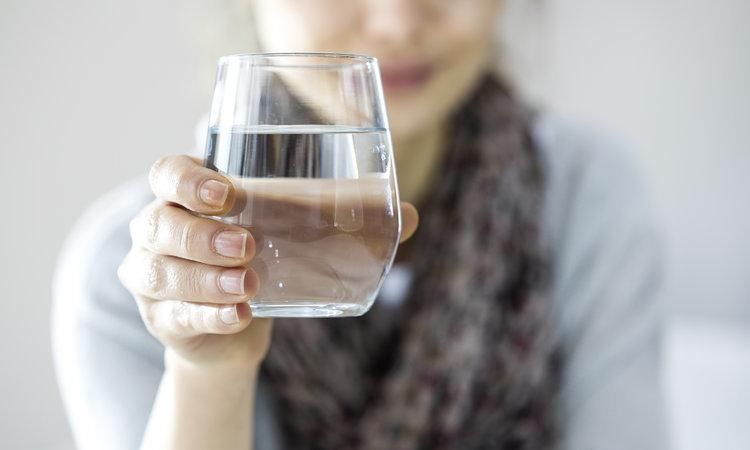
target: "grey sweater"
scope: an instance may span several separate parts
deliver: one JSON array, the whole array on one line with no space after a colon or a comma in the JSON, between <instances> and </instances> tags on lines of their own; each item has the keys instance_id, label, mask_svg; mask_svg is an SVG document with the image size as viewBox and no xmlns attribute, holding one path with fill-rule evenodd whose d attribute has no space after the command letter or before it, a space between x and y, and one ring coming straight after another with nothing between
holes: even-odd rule
<instances>
[{"instance_id":1,"label":"grey sweater","mask_svg":"<svg viewBox=\"0 0 750 450\"><path fill-rule=\"evenodd\" d=\"M548 178L543 229L553 249L553 273L554 331L565 357L561 394L557 412L564 433L560 448L568 450L662 450L666 447L660 383L659 351L661 250L646 194L630 161L604 138L586 134L550 116L541 116L534 125L533 137L542 152ZM152 198L145 179L133 180L101 198L84 213L62 250L54 287L53 348L61 392L79 449L138 449L164 368L162 346L150 336L141 321L134 300L117 280L116 269L130 247L128 222ZM284 447L276 418L272 392L265 388L261 379L255 407L255 450L276 450ZM379 300L398 309L410 281L409 268L396 266L386 281Z\"/></svg>"}]
</instances>

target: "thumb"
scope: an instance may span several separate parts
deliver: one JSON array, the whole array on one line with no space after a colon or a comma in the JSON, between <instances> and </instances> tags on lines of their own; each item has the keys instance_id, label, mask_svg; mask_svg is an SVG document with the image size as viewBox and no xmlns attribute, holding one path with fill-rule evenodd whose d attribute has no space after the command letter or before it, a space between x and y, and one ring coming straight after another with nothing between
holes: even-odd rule
<instances>
[{"instance_id":1,"label":"thumb","mask_svg":"<svg viewBox=\"0 0 750 450\"><path fill-rule=\"evenodd\" d=\"M401 235L400 242L405 242L412 236L418 227L419 219L419 215L414 205L407 202L401 202L402 231Z\"/></svg>"}]
</instances>

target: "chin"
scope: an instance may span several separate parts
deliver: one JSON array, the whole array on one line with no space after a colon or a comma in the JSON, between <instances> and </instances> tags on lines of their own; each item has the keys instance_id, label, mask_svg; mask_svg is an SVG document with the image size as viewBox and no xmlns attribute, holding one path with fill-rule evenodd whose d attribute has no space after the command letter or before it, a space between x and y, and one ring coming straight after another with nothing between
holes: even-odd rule
<instances>
[{"instance_id":1,"label":"chin","mask_svg":"<svg viewBox=\"0 0 750 450\"><path fill-rule=\"evenodd\" d=\"M435 71L429 79L413 89L403 89L397 92L385 92L387 110L392 137L397 141L411 138L446 120L466 95L481 74L480 64L472 64L473 70L466 70L466 66L445 70Z\"/></svg>"},{"instance_id":2,"label":"chin","mask_svg":"<svg viewBox=\"0 0 750 450\"><path fill-rule=\"evenodd\" d=\"M420 117L416 114L396 108L388 107L388 116L391 135L394 141L399 141L407 139L416 135L428 128L431 122L430 118L424 117Z\"/></svg>"},{"instance_id":3,"label":"chin","mask_svg":"<svg viewBox=\"0 0 750 450\"><path fill-rule=\"evenodd\" d=\"M441 115L438 110L441 109L435 102L429 101L430 97L426 91L422 93L413 93L416 95L393 95L386 98L386 106L391 134L394 140L401 140L406 139L420 133L429 128L435 123L441 120Z\"/></svg>"}]
</instances>

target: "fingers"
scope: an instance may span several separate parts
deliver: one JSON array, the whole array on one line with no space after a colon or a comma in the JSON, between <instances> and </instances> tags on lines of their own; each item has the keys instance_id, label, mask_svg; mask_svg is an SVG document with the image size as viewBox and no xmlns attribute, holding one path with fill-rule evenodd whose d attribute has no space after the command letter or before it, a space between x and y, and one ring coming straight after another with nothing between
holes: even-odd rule
<instances>
[{"instance_id":1,"label":"fingers","mask_svg":"<svg viewBox=\"0 0 750 450\"><path fill-rule=\"evenodd\" d=\"M401 234L400 242L404 242L410 238L415 232L418 226L419 220L419 216L415 207L411 204L407 202L401 202L402 233Z\"/></svg>"},{"instance_id":2,"label":"fingers","mask_svg":"<svg viewBox=\"0 0 750 450\"><path fill-rule=\"evenodd\" d=\"M197 302L230 304L243 302L251 298L256 294L259 284L258 277L251 268L226 268L208 265L174 257L156 254L136 247L127 256L118 270L118 275L122 283L131 293L158 300L178 299Z\"/></svg>"},{"instance_id":3,"label":"fingers","mask_svg":"<svg viewBox=\"0 0 750 450\"><path fill-rule=\"evenodd\" d=\"M226 305L220 305L188 302L184 301L158 301L142 296L135 296L141 317L150 333L156 336L185 338L205 334L232 334L240 332L247 327L251 320L251 312L249 306L245 303Z\"/></svg>"},{"instance_id":4,"label":"fingers","mask_svg":"<svg viewBox=\"0 0 750 450\"><path fill-rule=\"evenodd\" d=\"M215 171L202 167L198 159L194 159L184 155L162 157L150 169L149 179L152 191L159 199L178 204L190 210L204 214L218 215L228 212L234 201L235 191L228 179Z\"/></svg>"},{"instance_id":5,"label":"fingers","mask_svg":"<svg viewBox=\"0 0 750 450\"><path fill-rule=\"evenodd\" d=\"M254 256L255 243L250 233L243 228L196 216L181 208L167 204L157 200L142 210L130 224L131 237L134 245L142 247L154 253L169 255L207 264L229 267L244 265Z\"/></svg>"}]
</instances>

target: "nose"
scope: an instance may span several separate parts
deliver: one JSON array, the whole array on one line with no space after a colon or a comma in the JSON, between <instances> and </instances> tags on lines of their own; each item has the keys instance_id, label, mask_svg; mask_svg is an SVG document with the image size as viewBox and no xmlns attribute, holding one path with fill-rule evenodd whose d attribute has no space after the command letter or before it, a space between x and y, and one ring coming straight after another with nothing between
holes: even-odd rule
<instances>
[{"instance_id":1,"label":"nose","mask_svg":"<svg viewBox=\"0 0 750 450\"><path fill-rule=\"evenodd\" d=\"M364 23L364 32L372 39L386 45L400 45L413 42L419 39L426 16L430 13L422 7L423 0L368 0L368 9Z\"/></svg>"}]
</instances>

